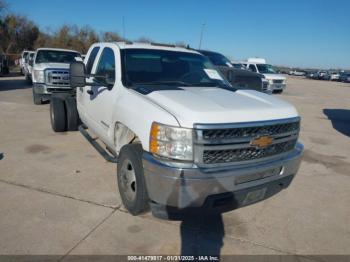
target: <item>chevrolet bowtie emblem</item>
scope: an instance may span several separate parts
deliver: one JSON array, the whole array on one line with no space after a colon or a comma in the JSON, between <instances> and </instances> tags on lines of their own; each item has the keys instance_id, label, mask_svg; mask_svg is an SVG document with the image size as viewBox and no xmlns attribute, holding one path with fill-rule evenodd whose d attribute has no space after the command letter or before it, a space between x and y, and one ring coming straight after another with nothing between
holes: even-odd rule
<instances>
[{"instance_id":1,"label":"chevrolet bowtie emblem","mask_svg":"<svg viewBox=\"0 0 350 262\"><path fill-rule=\"evenodd\" d=\"M256 138L252 140L251 139L250 145L253 146L260 148L266 147L272 144L273 140L273 138L269 136L261 136Z\"/></svg>"}]
</instances>

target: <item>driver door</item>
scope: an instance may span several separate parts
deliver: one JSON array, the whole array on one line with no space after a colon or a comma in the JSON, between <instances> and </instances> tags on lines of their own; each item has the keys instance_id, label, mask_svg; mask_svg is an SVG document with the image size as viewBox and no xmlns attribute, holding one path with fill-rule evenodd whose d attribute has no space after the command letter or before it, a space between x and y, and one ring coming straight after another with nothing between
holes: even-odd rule
<instances>
[{"instance_id":1,"label":"driver door","mask_svg":"<svg viewBox=\"0 0 350 262\"><path fill-rule=\"evenodd\" d=\"M98 61L97 65L94 69L93 75L90 80L92 81L93 85L85 89L85 104L84 102L85 109L92 123L93 131L100 137L107 141L109 140L108 135L108 131L112 124L112 117L114 105L116 98L114 94L116 74L115 54L112 48L108 47L105 47L100 54L97 61Z\"/></svg>"}]
</instances>

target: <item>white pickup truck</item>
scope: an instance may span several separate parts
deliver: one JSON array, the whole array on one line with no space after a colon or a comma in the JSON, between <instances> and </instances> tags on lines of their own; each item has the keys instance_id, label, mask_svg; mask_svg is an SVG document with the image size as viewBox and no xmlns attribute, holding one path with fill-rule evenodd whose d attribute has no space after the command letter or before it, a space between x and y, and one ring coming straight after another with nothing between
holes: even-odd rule
<instances>
[{"instance_id":1,"label":"white pickup truck","mask_svg":"<svg viewBox=\"0 0 350 262\"><path fill-rule=\"evenodd\" d=\"M71 50L51 48L38 48L35 53L34 59L29 61L29 65L32 67L31 72L31 79L33 83L33 100L35 105L42 104L43 99L49 100L53 93L66 93L70 91L73 91L70 86L69 77L69 67L70 63L76 61L77 58L81 59L81 55L77 51Z\"/></svg>"},{"instance_id":2,"label":"white pickup truck","mask_svg":"<svg viewBox=\"0 0 350 262\"><path fill-rule=\"evenodd\" d=\"M276 72L274 68L269 64L267 64L265 59L261 58L249 58L245 64L246 64L247 69L257 73L263 74L268 82L268 89L273 92L276 93L282 93L283 91L286 87L286 77Z\"/></svg>"},{"instance_id":3,"label":"white pickup truck","mask_svg":"<svg viewBox=\"0 0 350 262\"><path fill-rule=\"evenodd\" d=\"M83 123L79 129L92 144L107 160L117 163L117 176L119 191L124 205L131 214L136 215L146 210L150 204L154 216L170 218L180 212L224 212L265 199L288 187L299 168L303 147L298 141L300 126L300 118L296 110L291 104L262 93L251 90L236 90L227 82L206 57L192 50L165 45L124 42L115 43L99 43L92 45L83 63L75 62L70 65L71 86L76 89L76 97L52 97L50 109L51 123L55 131L76 130L79 120ZM95 135L93 140L90 131Z\"/></svg>"}]
</instances>

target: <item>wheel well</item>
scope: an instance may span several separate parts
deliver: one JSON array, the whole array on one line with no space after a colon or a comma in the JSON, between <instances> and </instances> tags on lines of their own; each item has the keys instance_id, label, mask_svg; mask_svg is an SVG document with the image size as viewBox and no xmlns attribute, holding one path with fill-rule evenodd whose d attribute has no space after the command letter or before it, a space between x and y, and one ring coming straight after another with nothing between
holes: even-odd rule
<instances>
[{"instance_id":1,"label":"wheel well","mask_svg":"<svg viewBox=\"0 0 350 262\"><path fill-rule=\"evenodd\" d=\"M133 131L123 124L119 122L116 122L114 128L114 145L117 153L119 153L119 152L124 145L129 144L141 144L141 142L138 137Z\"/></svg>"}]
</instances>

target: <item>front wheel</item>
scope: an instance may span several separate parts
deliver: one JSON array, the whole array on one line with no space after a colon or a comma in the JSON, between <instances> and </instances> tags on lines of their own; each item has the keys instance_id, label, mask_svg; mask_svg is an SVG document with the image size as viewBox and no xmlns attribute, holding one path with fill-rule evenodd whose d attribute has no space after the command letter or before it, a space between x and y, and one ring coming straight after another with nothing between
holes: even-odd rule
<instances>
[{"instance_id":1,"label":"front wheel","mask_svg":"<svg viewBox=\"0 0 350 262\"><path fill-rule=\"evenodd\" d=\"M142 162L142 146L139 144L130 144L124 146L121 150L118 160L117 170L118 186L121 198L124 205L127 210L133 215L138 215L142 213L148 209L148 197Z\"/></svg>"}]
</instances>

